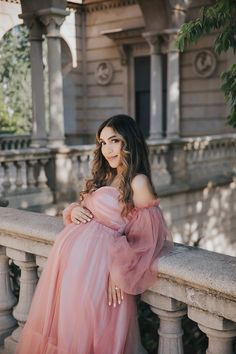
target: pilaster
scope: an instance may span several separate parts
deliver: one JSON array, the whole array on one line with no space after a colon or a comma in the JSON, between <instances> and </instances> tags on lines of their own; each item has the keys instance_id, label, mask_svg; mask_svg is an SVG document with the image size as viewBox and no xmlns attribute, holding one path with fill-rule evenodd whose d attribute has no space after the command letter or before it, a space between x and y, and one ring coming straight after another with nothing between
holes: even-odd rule
<instances>
[{"instance_id":1,"label":"pilaster","mask_svg":"<svg viewBox=\"0 0 236 354\"><path fill-rule=\"evenodd\" d=\"M150 80L151 84L150 117L150 126L149 141L155 141L161 139L163 136L163 113L162 82L162 62L161 51L160 38L159 33L147 32L142 34L148 43L150 47L151 65L151 70L150 74L151 76Z\"/></svg>"}]
</instances>

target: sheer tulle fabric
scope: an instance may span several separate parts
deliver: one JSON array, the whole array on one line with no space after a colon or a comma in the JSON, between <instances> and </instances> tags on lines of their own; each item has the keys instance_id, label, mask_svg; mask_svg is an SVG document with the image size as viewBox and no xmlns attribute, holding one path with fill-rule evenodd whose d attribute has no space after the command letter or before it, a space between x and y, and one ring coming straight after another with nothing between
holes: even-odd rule
<instances>
[{"instance_id":1,"label":"sheer tulle fabric","mask_svg":"<svg viewBox=\"0 0 236 354\"><path fill-rule=\"evenodd\" d=\"M75 225L71 223L71 212L76 203L72 204L64 211L63 215L66 226L57 237L39 281L33 300L29 315L18 345L16 354L142 354L146 353L141 344L138 327L134 294L140 293L156 280L156 274L152 274L149 269L153 260L159 256L167 233L166 227L158 203L143 209L134 209L127 219L121 217L121 206L118 200L118 191L112 187L103 187L87 196L83 203L94 214L94 219L86 224ZM108 278L110 272L119 286L126 292L123 302L115 308L108 306L107 290Z\"/></svg>"},{"instance_id":2,"label":"sheer tulle fabric","mask_svg":"<svg viewBox=\"0 0 236 354\"><path fill-rule=\"evenodd\" d=\"M170 239L167 227L160 208L159 207L159 201L156 201L148 207L144 208L137 208L132 212L132 216L126 226L124 231L124 235L115 239L109 250L109 268L112 278L119 287L129 294L137 295L143 292L157 280L157 274L152 273L150 269L152 262L160 256L166 239Z\"/></svg>"}]
</instances>

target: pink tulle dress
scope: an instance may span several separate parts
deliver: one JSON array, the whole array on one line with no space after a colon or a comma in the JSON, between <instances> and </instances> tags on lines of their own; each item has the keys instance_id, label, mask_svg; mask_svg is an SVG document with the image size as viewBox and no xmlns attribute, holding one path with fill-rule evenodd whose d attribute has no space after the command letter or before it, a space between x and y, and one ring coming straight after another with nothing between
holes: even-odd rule
<instances>
[{"instance_id":1,"label":"pink tulle dress","mask_svg":"<svg viewBox=\"0 0 236 354\"><path fill-rule=\"evenodd\" d=\"M57 236L46 265L37 286L28 318L22 333L16 354L141 354L146 353L140 342L135 300L135 294L141 293L156 281L157 275L152 273L149 268L153 260L160 256L168 232L157 200L145 208L134 208L126 218L121 216L122 206L118 199L119 195L118 190L110 186L104 186L87 195L82 204L92 212L94 217L89 223L76 225L72 223L70 217L73 204L66 208L63 214L66 226ZM108 305L107 290L109 273L117 285L125 292L124 299L121 304L114 307Z\"/></svg>"}]
</instances>

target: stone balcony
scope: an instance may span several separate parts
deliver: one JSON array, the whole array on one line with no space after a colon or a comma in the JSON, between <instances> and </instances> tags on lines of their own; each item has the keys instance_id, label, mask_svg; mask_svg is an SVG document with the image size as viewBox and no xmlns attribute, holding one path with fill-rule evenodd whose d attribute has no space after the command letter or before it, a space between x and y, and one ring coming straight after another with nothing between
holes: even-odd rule
<instances>
[{"instance_id":1,"label":"stone balcony","mask_svg":"<svg viewBox=\"0 0 236 354\"><path fill-rule=\"evenodd\" d=\"M158 354L183 354L181 318L186 315L197 323L199 327L208 337L208 345L207 354L233 354L232 342L236 334L236 258L196 248L189 247L176 243L173 252L159 261L158 266L154 261L153 270L159 271L156 284L142 295L142 300L149 304L152 310L160 318ZM36 285L57 233L63 228L62 219L35 213L8 208L0 208L0 284L1 288L0 297L0 324L1 354L13 354L21 331L27 316ZM9 276L9 262L12 262L19 267L21 271L19 299L12 292L12 282Z\"/></svg>"},{"instance_id":2,"label":"stone balcony","mask_svg":"<svg viewBox=\"0 0 236 354\"><path fill-rule=\"evenodd\" d=\"M35 204L44 205L63 200L67 201L76 199L82 187L83 181L89 174L94 145L79 145L77 146L66 146L59 148L15 148L0 151L0 194L10 200L10 206L19 208L27 208ZM184 138L173 141L163 140L153 143L149 142L149 152L153 181L157 191L160 196L181 191L187 191L206 186L209 182L216 185L229 183L236 174L236 134L225 134L216 136L193 138Z\"/></svg>"}]
</instances>

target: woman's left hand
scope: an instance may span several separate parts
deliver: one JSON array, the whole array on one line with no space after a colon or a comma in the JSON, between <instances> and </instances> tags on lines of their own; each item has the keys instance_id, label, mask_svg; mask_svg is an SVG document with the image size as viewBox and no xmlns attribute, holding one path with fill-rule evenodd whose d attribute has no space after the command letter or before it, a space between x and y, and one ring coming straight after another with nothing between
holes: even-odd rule
<instances>
[{"instance_id":1,"label":"woman's left hand","mask_svg":"<svg viewBox=\"0 0 236 354\"><path fill-rule=\"evenodd\" d=\"M119 306L124 298L124 292L117 286L116 285L112 280L110 275L109 274L108 285L108 304L110 307L113 303L113 307L116 307L117 304L119 304Z\"/></svg>"}]
</instances>

